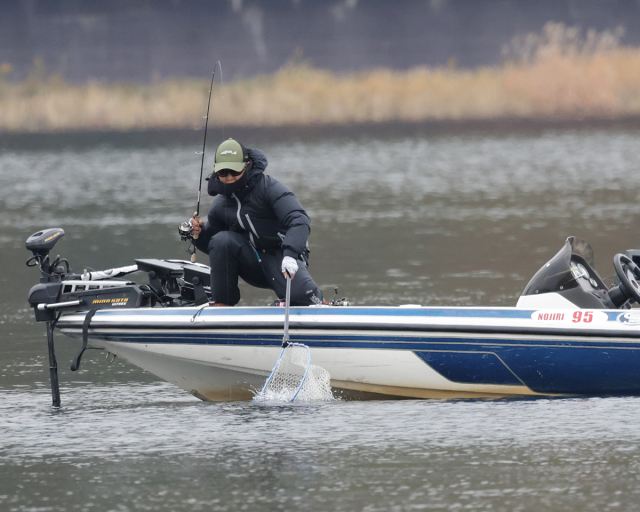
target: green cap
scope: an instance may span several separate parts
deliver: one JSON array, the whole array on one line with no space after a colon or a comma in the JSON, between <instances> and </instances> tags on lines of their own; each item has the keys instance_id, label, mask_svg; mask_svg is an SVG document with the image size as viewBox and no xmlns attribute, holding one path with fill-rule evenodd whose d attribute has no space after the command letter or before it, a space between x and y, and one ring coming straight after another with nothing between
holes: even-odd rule
<instances>
[{"instance_id":1,"label":"green cap","mask_svg":"<svg viewBox=\"0 0 640 512\"><path fill-rule=\"evenodd\" d=\"M230 138L219 145L216 151L215 158L214 171L218 172L224 169L230 169L237 172L241 172L244 168L248 159L247 151L245 147L235 140Z\"/></svg>"}]
</instances>

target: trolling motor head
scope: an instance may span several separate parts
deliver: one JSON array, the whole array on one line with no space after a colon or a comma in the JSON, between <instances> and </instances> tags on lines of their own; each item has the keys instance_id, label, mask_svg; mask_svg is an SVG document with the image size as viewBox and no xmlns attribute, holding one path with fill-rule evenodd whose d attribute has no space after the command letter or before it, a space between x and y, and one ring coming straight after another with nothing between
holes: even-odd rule
<instances>
[{"instance_id":1,"label":"trolling motor head","mask_svg":"<svg viewBox=\"0 0 640 512\"><path fill-rule=\"evenodd\" d=\"M39 266L43 277L50 278L57 274L61 274L65 271L63 267L58 267L61 263L65 263L67 273L70 269L66 259L60 259L59 255L52 263L49 258L49 254L58 241L62 239L65 233L63 229L59 228L51 228L36 232L27 239L26 244L27 250L31 251L33 256L27 260L26 264L31 267L35 266Z\"/></svg>"},{"instance_id":2,"label":"trolling motor head","mask_svg":"<svg viewBox=\"0 0 640 512\"><path fill-rule=\"evenodd\" d=\"M42 230L35 233L28 238L26 242L26 249L31 251L35 257L39 257L43 260L49 253L57 243L65 234L64 230L60 228L52 228L50 229Z\"/></svg>"}]
</instances>

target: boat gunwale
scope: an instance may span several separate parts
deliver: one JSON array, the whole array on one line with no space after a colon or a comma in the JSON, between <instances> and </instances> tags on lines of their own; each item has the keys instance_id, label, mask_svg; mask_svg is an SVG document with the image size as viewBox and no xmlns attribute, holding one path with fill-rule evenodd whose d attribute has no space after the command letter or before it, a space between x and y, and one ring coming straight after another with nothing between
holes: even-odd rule
<instances>
[{"instance_id":1,"label":"boat gunwale","mask_svg":"<svg viewBox=\"0 0 640 512\"><path fill-rule=\"evenodd\" d=\"M355 335L359 330L370 333L374 331L386 333L399 330L399 335L410 336L412 332L418 335L422 333L459 334L488 334L508 336L516 335L546 338L559 336L567 341L572 341L571 338L604 338L609 339L620 338L622 343L631 343L625 340L640 340L640 331L616 331L567 329L548 327L511 327L507 328L496 326L462 326L440 325L395 325L391 326L384 324L350 325L345 330L345 325L327 324L306 324L291 322L290 327L291 331L329 331L334 332L342 329L346 331L345 335ZM159 332L165 330L174 332L181 330L191 332L213 333L222 331L230 334L234 331L277 331L282 329L277 325L242 324L238 323L209 325L199 324L194 326L180 323L162 324L110 325L104 321L90 326L89 333L95 334L97 330L107 330L113 332L125 332L129 331L138 332L145 330ZM61 331L77 329L81 331L82 322L72 325L61 323L57 326Z\"/></svg>"}]
</instances>

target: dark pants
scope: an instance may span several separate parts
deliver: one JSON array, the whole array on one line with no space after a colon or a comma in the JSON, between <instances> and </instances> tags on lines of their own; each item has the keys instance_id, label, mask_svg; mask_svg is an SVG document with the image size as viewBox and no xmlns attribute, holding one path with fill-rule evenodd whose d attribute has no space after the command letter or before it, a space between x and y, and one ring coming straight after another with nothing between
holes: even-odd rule
<instances>
[{"instance_id":1,"label":"dark pants","mask_svg":"<svg viewBox=\"0 0 640 512\"><path fill-rule=\"evenodd\" d=\"M208 245L211 270L211 292L213 301L230 305L236 305L240 299L240 291L238 287L238 276L251 285L259 288L272 289L276 294L278 298L284 299L286 294L286 280L281 271L281 265L283 254L282 250L256 252L247 238L239 233L228 231L222 231L213 236ZM323 296L319 288L310 275L303 260L298 260L298 271L291 283L291 304L304 306L314 304L322 303Z\"/></svg>"}]
</instances>

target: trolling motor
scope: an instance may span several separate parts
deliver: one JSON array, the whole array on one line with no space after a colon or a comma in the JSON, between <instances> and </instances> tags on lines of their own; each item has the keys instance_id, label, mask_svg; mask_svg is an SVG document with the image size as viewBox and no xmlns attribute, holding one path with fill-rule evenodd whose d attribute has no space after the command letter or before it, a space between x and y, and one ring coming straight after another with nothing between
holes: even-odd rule
<instances>
[{"instance_id":1,"label":"trolling motor","mask_svg":"<svg viewBox=\"0 0 640 512\"><path fill-rule=\"evenodd\" d=\"M61 227L37 231L26 240L26 247L33 255L26 261L29 267L38 267L40 271L40 282L31 288L27 299L34 312L36 322L46 322L53 406L60 407L60 397L56 357L54 347L54 330L62 314L66 312L86 312L82 328L82 347L73 360L70 368L73 372L79 369L82 355L87 348L90 324L96 311L104 309L114 310L132 308L180 305L201 305L210 301L210 267L181 260L135 259L136 264L99 271L91 270L76 274L71 269L68 261L58 255L52 261L49 254L65 234ZM144 272L148 275L149 285L118 279L135 272Z\"/></svg>"},{"instance_id":2,"label":"trolling motor","mask_svg":"<svg viewBox=\"0 0 640 512\"><path fill-rule=\"evenodd\" d=\"M33 253L26 263L30 267L38 266L40 271L40 282L29 290L28 301L33 310L37 322L46 322L50 374L53 406L60 407L60 396L57 363L54 346L54 330L62 313L66 311L88 311L83 327L83 341L81 349L71 364L71 370L75 371L79 368L82 355L87 348L89 323L97 310L114 307L138 307L148 298L148 294L133 282L100 281L121 276L139 270L136 265L100 272L89 272L79 275L73 273L67 260L58 255L52 262L50 252L66 233L60 228L51 228L34 233L26 240L26 248Z\"/></svg>"},{"instance_id":3,"label":"trolling motor","mask_svg":"<svg viewBox=\"0 0 640 512\"><path fill-rule=\"evenodd\" d=\"M61 228L52 228L32 234L26 241L26 248L32 252L33 256L25 263L31 267L38 265L41 273L41 283L54 283L60 281L63 270L58 265L62 262L66 263L67 273L70 269L67 261L57 256L53 263L49 261L49 253L65 233ZM55 310L50 310L41 315L35 307L37 321L39 316L46 321L46 325L49 359L49 364L53 406L59 407L61 403L57 367L57 362L55 354L53 332L60 315L56 315ZM43 286L43 297L45 305L56 299L60 288ZM30 299L32 294L30 291Z\"/></svg>"}]
</instances>

